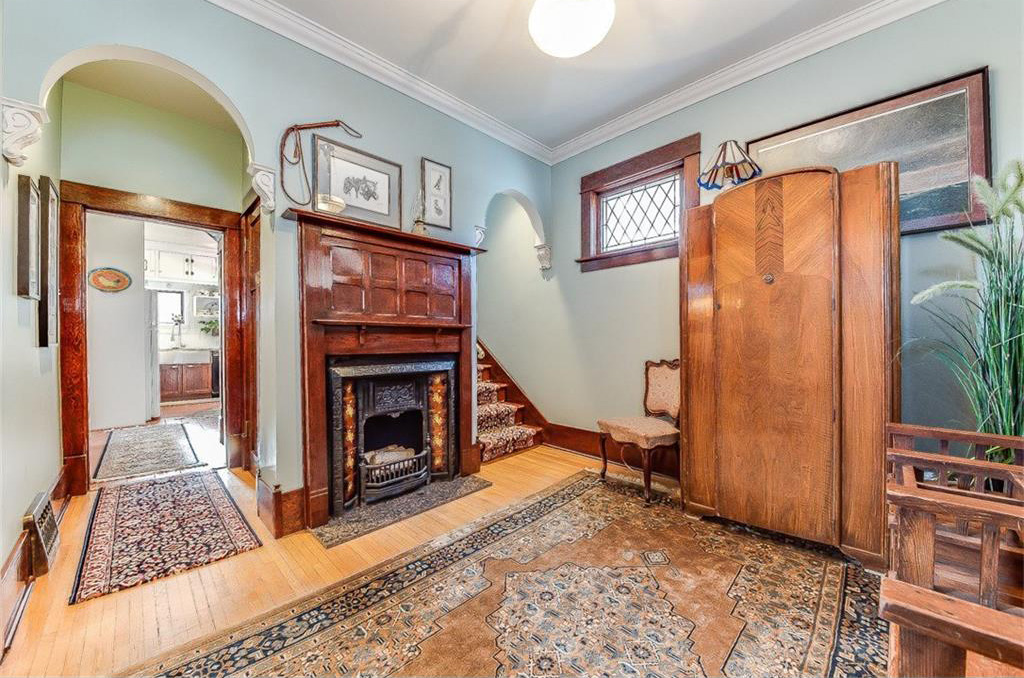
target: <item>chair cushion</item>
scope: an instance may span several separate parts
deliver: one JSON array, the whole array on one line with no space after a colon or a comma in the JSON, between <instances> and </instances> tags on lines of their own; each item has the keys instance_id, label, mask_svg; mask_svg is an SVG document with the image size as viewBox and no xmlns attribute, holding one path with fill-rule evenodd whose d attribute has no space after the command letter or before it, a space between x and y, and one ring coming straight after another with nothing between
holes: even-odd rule
<instances>
[{"instance_id":1,"label":"chair cushion","mask_svg":"<svg viewBox=\"0 0 1024 678\"><path fill-rule=\"evenodd\" d=\"M679 431L675 426L661 419L654 417L628 417L602 420L597 421L599 429L610 436L619 443L630 443L646 449L679 443Z\"/></svg>"}]
</instances>

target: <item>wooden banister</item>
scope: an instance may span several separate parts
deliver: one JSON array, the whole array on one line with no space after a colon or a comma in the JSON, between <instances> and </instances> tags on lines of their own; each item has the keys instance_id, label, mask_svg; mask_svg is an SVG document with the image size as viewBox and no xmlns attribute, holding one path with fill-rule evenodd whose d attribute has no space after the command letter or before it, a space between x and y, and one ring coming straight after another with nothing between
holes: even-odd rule
<instances>
[{"instance_id":1,"label":"wooden banister","mask_svg":"<svg viewBox=\"0 0 1024 678\"><path fill-rule=\"evenodd\" d=\"M887 486L887 498L890 503L902 508L930 513L934 515L948 515L961 520L988 523L1003 528L1024 529L1024 507L1002 504L973 497L940 493L920 487L910 487L890 482Z\"/></svg>"},{"instance_id":2,"label":"wooden banister","mask_svg":"<svg viewBox=\"0 0 1024 678\"><path fill-rule=\"evenodd\" d=\"M1024 668L1024 620L1019 615L1022 550L1017 546L1024 524L1024 438L890 423L887 427L889 482L886 487L892 533L892 570L883 580L880 596L880 615L892 623L898 650L889 669L892 676L964 676L967 650ZM1011 465L988 461L988 452L994 448L1014 451ZM952 455L952 442L967 446L960 456ZM939 453L916 450L923 440ZM972 600L971 582L975 580L977 601Z\"/></svg>"},{"instance_id":3,"label":"wooden banister","mask_svg":"<svg viewBox=\"0 0 1024 678\"><path fill-rule=\"evenodd\" d=\"M902 443L906 442L906 438L925 438L935 440L955 441L968 443L976 447L981 446L982 451L989 448L997 447L1024 451L1024 437L1016 436L1007 436L958 430L894 423L889 423L886 428L888 434L891 438L895 436L901 441L901 445L891 445L903 449L914 449L910 447L903 447Z\"/></svg>"},{"instance_id":4,"label":"wooden banister","mask_svg":"<svg viewBox=\"0 0 1024 678\"><path fill-rule=\"evenodd\" d=\"M969 650L1015 666L1024 666L1024 619L1004 613L993 614L991 609L938 592L929 590L887 577L881 582L880 597L880 616L892 623L912 629L939 642L950 642L957 647ZM915 675L950 675L941 670ZM894 675L906 675L897 671ZM909 648L900 648L902 652Z\"/></svg>"}]
</instances>

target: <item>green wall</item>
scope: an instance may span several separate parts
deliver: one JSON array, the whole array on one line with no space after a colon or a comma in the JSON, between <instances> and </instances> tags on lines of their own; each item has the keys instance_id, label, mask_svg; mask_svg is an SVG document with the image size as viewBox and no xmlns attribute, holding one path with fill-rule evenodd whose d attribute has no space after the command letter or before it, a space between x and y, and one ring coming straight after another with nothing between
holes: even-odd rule
<instances>
[{"instance_id":1,"label":"green wall","mask_svg":"<svg viewBox=\"0 0 1024 678\"><path fill-rule=\"evenodd\" d=\"M61 164L63 179L238 211L249 187L245 144L237 130L229 132L190 118L157 109L67 81L63 86Z\"/></svg>"},{"instance_id":2,"label":"green wall","mask_svg":"<svg viewBox=\"0 0 1024 678\"><path fill-rule=\"evenodd\" d=\"M993 160L996 167L1022 154L1022 6L1017 0L949 0L944 3L800 61L688 107L556 165L552 173L552 204L547 227L554 260L550 275L541 276L526 235L506 235L502 230L528 231L522 214L508 207L493 210L488 221L487 253L479 262L480 310L479 335L552 422L594 429L596 418L642 414L643 361L678 356L678 262L669 260L580 274L580 224L579 177L691 133L701 132L704 161L721 141L732 138L745 141L985 65L990 67ZM929 233L902 238L903 339L934 336L931 320L906 300L935 281L975 275L973 258ZM904 421L969 428L974 424L954 384L923 342L914 342L904 350ZM492 303L515 312L487 310ZM710 203L715 193L704 193L701 201Z\"/></svg>"}]
</instances>

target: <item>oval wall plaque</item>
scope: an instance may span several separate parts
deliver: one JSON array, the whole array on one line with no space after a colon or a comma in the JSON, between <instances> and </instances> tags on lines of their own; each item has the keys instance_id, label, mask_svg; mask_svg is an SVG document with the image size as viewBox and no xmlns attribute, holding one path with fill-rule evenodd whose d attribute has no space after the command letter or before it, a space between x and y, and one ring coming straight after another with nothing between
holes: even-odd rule
<instances>
[{"instance_id":1,"label":"oval wall plaque","mask_svg":"<svg viewBox=\"0 0 1024 678\"><path fill-rule=\"evenodd\" d=\"M88 283L93 287L101 291L113 293L120 292L128 288L132 282L131 276L127 273L119 269L111 267L102 267L91 270L88 275Z\"/></svg>"}]
</instances>

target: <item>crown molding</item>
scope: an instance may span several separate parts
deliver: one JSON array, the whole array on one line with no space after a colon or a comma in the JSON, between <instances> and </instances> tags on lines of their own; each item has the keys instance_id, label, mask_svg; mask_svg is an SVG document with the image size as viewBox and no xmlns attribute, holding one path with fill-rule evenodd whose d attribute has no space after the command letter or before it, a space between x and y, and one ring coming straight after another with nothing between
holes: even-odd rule
<instances>
[{"instance_id":1,"label":"crown molding","mask_svg":"<svg viewBox=\"0 0 1024 678\"><path fill-rule=\"evenodd\" d=\"M628 132L732 88L881 27L946 1L942 0L877 0L717 71L596 127L552 149L551 162L556 164Z\"/></svg>"},{"instance_id":2,"label":"crown molding","mask_svg":"<svg viewBox=\"0 0 1024 678\"><path fill-rule=\"evenodd\" d=\"M261 26L386 85L486 134L505 144L547 164L553 165L679 110L819 52L941 3L946 0L877 0L746 58L632 110L552 148L437 86L273 0L206 0L212 4Z\"/></svg>"},{"instance_id":3,"label":"crown molding","mask_svg":"<svg viewBox=\"0 0 1024 678\"><path fill-rule=\"evenodd\" d=\"M346 38L272 0L207 0L208 2L259 25L350 68L460 121L488 135L509 146L546 163L551 165L551 148L489 114Z\"/></svg>"}]
</instances>

